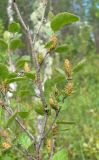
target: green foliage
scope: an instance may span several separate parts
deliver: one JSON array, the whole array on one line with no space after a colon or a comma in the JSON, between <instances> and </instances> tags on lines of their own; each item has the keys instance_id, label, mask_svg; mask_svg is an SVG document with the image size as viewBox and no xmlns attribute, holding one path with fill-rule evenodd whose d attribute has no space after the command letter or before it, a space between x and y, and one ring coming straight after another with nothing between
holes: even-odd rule
<instances>
[{"instance_id":1,"label":"green foliage","mask_svg":"<svg viewBox=\"0 0 99 160\"><path fill-rule=\"evenodd\" d=\"M15 33L20 31L20 24L15 22L14 22L10 23L10 25L8 27L9 32Z\"/></svg>"},{"instance_id":2,"label":"green foliage","mask_svg":"<svg viewBox=\"0 0 99 160\"><path fill-rule=\"evenodd\" d=\"M96 56L97 42L98 31L95 35L95 32L99 29L97 21L98 15L97 0L94 2L90 1L90 6L86 7L85 12L81 1L77 1L80 12L76 10L76 1L74 5L71 1L63 0L56 3L53 1L54 12L58 13L55 17L51 11L49 15L51 29L55 32L62 30L57 35L58 39L57 48L54 47L53 54L48 54L53 58L52 69L52 76L44 84L44 94L48 107L48 120L46 130L48 130L58 109L52 109L49 103L49 97L52 97L55 101L55 105L61 109L56 121L52 129L42 144L41 155L43 160L48 160L51 154L53 160L80 160L78 159L87 160L99 160L99 141L97 128L99 128L98 118L99 112L98 105L99 107L99 75L98 71L99 65L98 59L99 59L98 53ZM6 26L3 34L4 28L0 19L0 104L0 160L7 160L18 159L26 160L27 158L19 151L26 151L26 148L30 154L34 156L36 155L35 145L31 141L27 134L21 130L21 128L16 125L15 119L17 116L30 132L34 136L38 135L37 116L44 117L45 113L40 98L36 93L37 77L34 66L31 62L30 51L31 53L30 47L25 51L23 47L28 44L27 40L21 30L19 23L13 21L7 28ZM67 76L64 71L63 63L65 58L71 59L72 63L73 73L72 73L74 88L73 92L71 96L66 96L64 89L65 85L68 83ZM51 32L48 30L44 32L42 30L37 39L37 44L39 40L44 47L41 53L42 53L51 48L54 42L48 40L45 34L47 31L51 37ZM58 6L63 10L72 10L80 16L82 21L76 25L69 25L79 20L79 17L74 14L64 12L59 13ZM4 103L9 103L13 112L12 116L8 116L8 115L2 106L2 98ZM46 139L48 138L54 140L55 151L53 147L53 156L51 152L52 147L50 143L47 147L46 145ZM44 67L40 68L42 81L43 83L44 72L43 70L50 59L48 56L48 61L44 60ZM11 59L15 67L15 72L9 71ZM2 144L7 144L8 140L11 144L10 148ZM10 92L12 95L7 102L6 99ZM34 47L36 53L38 53L38 48ZM85 19L90 21L92 23L87 22L83 22ZM22 35L25 41L25 45L23 44ZM10 87L15 84L15 89ZM3 91L7 96L2 95ZM46 150L49 146L50 151ZM21 14L27 16L27 13ZM64 95L65 96L64 103L63 101ZM5 1L0 2L5 4ZM26 51L29 50L29 55ZM24 6L27 2L24 2ZM92 21L93 17L95 21ZM27 64L27 70L25 67ZM67 25L66 28L63 26ZM5 137L5 132L7 133Z\"/></svg>"},{"instance_id":3,"label":"green foliage","mask_svg":"<svg viewBox=\"0 0 99 160\"><path fill-rule=\"evenodd\" d=\"M6 42L2 39L0 39L0 52L5 52L8 48L8 46Z\"/></svg>"},{"instance_id":4,"label":"green foliage","mask_svg":"<svg viewBox=\"0 0 99 160\"><path fill-rule=\"evenodd\" d=\"M17 114L17 112L15 112L7 121L6 125L5 123L5 128L10 127L10 126L15 119Z\"/></svg>"},{"instance_id":5,"label":"green foliage","mask_svg":"<svg viewBox=\"0 0 99 160\"><path fill-rule=\"evenodd\" d=\"M68 52L68 46L66 45L62 45L58 47L55 49L56 52L61 53L66 53L67 50Z\"/></svg>"},{"instance_id":6,"label":"green foliage","mask_svg":"<svg viewBox=\"0 0 99 160\"><path fill-rule=\"evenodd\" d=\"M38 101L34 103L34 108L35 112L39 114L40 115L44 116L44 108L43 110L41 101L38 100Z\"/></svg>"},{"instance_id":7,"label":"green foliage","mask_svg":"<svg viewBox=\"0 0 99 160\"><path fill-rule=\"evenodd\" d=\"M49 41L45 46L45 48L49 49L52 45L53 43L53 41Z\"/></svg>"},{"instance_id":8,"label":"green foliage","mask_svg":"<svg viewBox=\"0 0 99 160\"><path fill-rule=\"evenodd\" d=\"M75 22L79 20L79 17L73 14L67 12L64 12L60 13L53 18L51 22L51 27L54 32L59 30L67 24L69 24Z\"/></svg>"},{"instance_id":9,"label":"green foliage","mask_svg":"<svg viewBox=\"0 0 99 160\"><path fill-rule=\"evenodd\" d=\"M23 44L21 40L17 38L10 41L10 49L14 50L18 48L23 47Z\"/></svg>"},{"instance_id":10,"label":"green foliage","mask_svg":"<svg viewBox=\"0 0 99 160\"><path fill-rule=\"evenodd\" d=\"M16 65L16 67L21 68L19 67L24 67L25 62L30 62L30 56L25 56L27 55L21 57L17 60Z\"/></svg>"},{"instance_id":11,"label":"green foliage","mask_svg":"<svg viewBox=\"0 0 99 160\"><path fill-rule=\"evenodd\" d=\"M85 58L83 59L74 67L73 71L76 72L82 69L82 68L85 64L86 63L86 59Z\"/></svg>"},{"instance_id":12,"label":"green foliage","mask_svg":"<svg viewBox=\"0 0 99 160\"><path fill-rule=\"evenodd\" d=\"M30 139L29 138L25 133L21 133L18 139L19 143L23 145L22 146L26 149L28 149L31 144L32 144Z\"/></svg>"},{"instance_id":13,"label":"green foliage","mask_svg":"<svg viewBox=\"0 0 99 160\"><path fill-rule=\"evenodd\" d=\"M55 154L54 153L53 160L68 160L68 156L66 150L67 149L63 149L59 151Z\"/></svg>"},{"instance_id":14,"label":"green foliage","mask_svg":"<svg viewBox=\"0 0 99 160\"><path fill-rule=\"evenodd\" d=\"M1 63L0 64L0 80L6 80L8 78L9 72L7 67L5 67L7 66Z\"/></svg>"}]
</instances>

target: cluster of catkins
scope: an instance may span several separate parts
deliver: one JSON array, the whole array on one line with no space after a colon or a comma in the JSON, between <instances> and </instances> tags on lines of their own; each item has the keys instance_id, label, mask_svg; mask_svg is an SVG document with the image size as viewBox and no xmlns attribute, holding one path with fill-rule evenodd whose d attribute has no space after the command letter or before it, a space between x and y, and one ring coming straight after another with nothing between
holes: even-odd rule
<instances>
[{"instance_id":1,"label":"cluster of catkins","mask_svg":"<svg viewBox=\"0 0 99 160\"><path fill-rule=\"evenodd\" d=\"M67 82L64 89L66 97L71 95L73 91L72 75L72 67L70 61L67 59L65 59L64 64L64 68L67 78ZM60 107L58 105L58 101L57 103L56 97L52 96L49 98L49 103L52 109L53 109L57 112L58 111ZM57 91L57 94L59 94L57 89L56 93Z\"/></svg>"},{"instance_id":2,"label":"cluster of catkins","mask_svg":"<svg viewBox=\"0 0 99 160\"><path fill-rule=\"evenodd\" d=\"M65 74L66 72L68 82L65 86L65 92L68 96L71 95L71 94L73 90L72 76L72 67L70 61L67 59L65 59L64 64Z\"/></svg>"}]
</instances>

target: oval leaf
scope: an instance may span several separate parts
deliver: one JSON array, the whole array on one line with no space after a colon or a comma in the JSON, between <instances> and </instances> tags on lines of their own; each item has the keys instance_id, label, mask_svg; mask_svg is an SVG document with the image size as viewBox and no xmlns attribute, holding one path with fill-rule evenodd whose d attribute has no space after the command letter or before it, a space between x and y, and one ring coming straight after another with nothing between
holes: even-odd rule
<instances>
[{"instance_id":1,"label":"oval leaf","mask_svg":"<svg viewBox=\"0 0 99 160\"><path fill-rule=\"evenodd\" d=\"M59 30L67 24L69 24L75 22L79 20L79 17L73 14L67 12L63 12L58 14L52 19L51 23L51 27L54 32Z\"/></svg>"},{"instance_id":2,"label":"oval leaf","mask_svg":"<svg viewBox=\"0 0 99 160\"><path fill-rule=\"evenodd\" d=\"M23 44L21 40L19 39L13 39L12 41L11 39L10 45L10 49L13 49L14 50L18 48L23 47Z\"/></svg>"},{"instance_id":3,"label":"oval leaf","mask_svg":"<svg viewBox=\"0 0 99 160\"><path fill-rule=\"evenodd\" d=\"M68 50L68 46L66 45L62 45L58 47L55 49L55 52L62 53L66 52Z\"/></svg>"},{"instance_id":4,"label":"oval leaf","mask_svg":"<svg viewBox=\"0 0 99 160\"><path fill-rule=\"evenodd\" d=\"M22 56L22 57L18 59L16 63L16 67L20 67L18 68L24 67L25 62L30 62L30 56Z\"/></svg>"},{"instance_id":5,"label":"oval leaf","mask_svg":"<svg viewBox=\"0 0 99 160\"><path fill-rule=\"evenodd\" d=\"M35 71L32 71L24 73L25 76L30 79L34 80L36 77L36 72Z\"/></svg>"},{"instance_id":6,"label":"oval leaf","mask_svg":"<svg viewBox=\"0 0 99 160\"><path fill-rule=\"evenodd\" d=\"M44 109L43 109L41 101L38 101L34 103L34 109L37 114L38 112L38 114L43 116L44 114Z\"/></svg>"},{"instance_id":7,"label":"oval leaf","mask_svg":"<svg viewBox=\"0 0 99 160\"><path fill-rule=\"evenodd\" d=\"M55 154L54 155L52 160L68 160L68 155L66 149L63 149L59 151Z\"/></svg>"},{"instance_id":8,"label":"oval leaf","mask_svg":"<svg viewBox=\"0 0 99 160\"><path fill-rule=\"evenodd\" d=\"M15 22L14 22L10 23L10 25L8 26L8 30L13 33L21 31L20 30L20 24Z\"/></svg>"}]
</instances>

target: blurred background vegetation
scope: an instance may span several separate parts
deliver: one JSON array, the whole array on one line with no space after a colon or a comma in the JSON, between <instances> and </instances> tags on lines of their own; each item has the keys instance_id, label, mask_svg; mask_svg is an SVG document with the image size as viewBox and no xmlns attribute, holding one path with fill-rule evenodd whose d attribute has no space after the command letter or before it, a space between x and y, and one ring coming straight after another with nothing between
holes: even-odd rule
<instances>
[{"instance_id":1,"label":"blurred background vegetation","mask_svg":"<svg viewBox=\"0 0 99 160\"><path fill-rule=\"evenodd\" d=\"M74 93L66 102L66 111L61 114L62 121L63 120L76 122L74 125L66 126L68 130L62 133L60 138L58 142L56 142L58 147L62 142L63 146L67 146L68 154L68 160L99 160L99 1L97 0L50 0L47 8L46 15L47 17L49 9L53 14L57 14L57 13L65 11L76 14L80 17L80 22L75 23L77 24L68 25L62 29L58 35L59 39L59 43L67 44L67 49L62 53L58 54L58 53L55 54L54 59L57 63L53 63L53 68L62 67L65 58L69 58L74 66L78 63L83 60L84 62L81 68L74 73ZM23 16L27 24L29 23L32 29L34 24L31 22L30 16L37 7L38 5L38 1L36 4L36 0L22 0L24 1L17 0L18 3ZM7 30L8 24L7 10L8 0L0 0L0 37L2 37L3 31ZM24 48L20 51L22 55L27 54L28 50ZM6 60L3 56L0 61ZM15 13L14 15L15 19L16 19ZM25 38L23 42L26 42ZM65 136L65 141L63 140ZM6 158L2 160L7 160Z\"/></svg>"}]
</instances>

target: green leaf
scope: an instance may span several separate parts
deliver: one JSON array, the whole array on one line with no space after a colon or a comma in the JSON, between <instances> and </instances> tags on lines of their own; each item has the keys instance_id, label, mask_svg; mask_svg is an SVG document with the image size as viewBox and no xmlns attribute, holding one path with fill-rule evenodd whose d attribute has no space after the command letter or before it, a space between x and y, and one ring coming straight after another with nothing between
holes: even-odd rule
<instances>
[{"instance_id":1,"label":"green leaf","mask_svg":"<svg viewBox=\"0 0 99 160\"><path fill-rule=\"evenodd\" d=\"M9 73L8 78L9 79L16 78L17 77L17 73L11 72L13 73Z\"/></svg>"},{"instance_id":2,"label":"green leaf","mask_svg":"<svg viewBox=\"0 0 99 160\"><path fill-rule=\"evenodd\" d=\"M73 14L67 12L63 12L58 14L52 19L51 23L51 27L54 32L59 30L67 24L69 24L75 22L79 20L79 17Z\"/></svg>"},{"instance_id":3,"label":"green leaf","mask_svg":"<svg viewBox=\"0 0 99 160\"><path fill-rule=\"evenodd\" d=\"M64 71L65 70L59 69L61 68L56 68L56 71L65 77L66 77L66 75Z\"/></svg>"},{"instance_id":4,"label":"green leaf","mask_svg":"<svg viewBox=\"0 0 99 160\"><path fill-rule=\"evenodd\" d=\"M66 83L66 79L64 75L61 75L57 74L59 75L55 76L56 77L52 79L48 79L45 83L44 85L45 91L44 89L45 96L46 96L50 97L49 96L52 91L54 86L56 85L57 86L57 90L58 88L59 90L63 88L64 88L64 86ZM47 98L48 97L46 97L46 98Z\"/></svg>"},{"instance_id":5,"label":"green leaf","mask_svg":"<svg viewBox=\"0 0 99 160\"><path fill-rule=\"evenodd\" d=\"M17 112L13 113L13 114L8 120L5 126L5 128L9 127L11 124L15 119L17 115Z\"/></svg>"},{"instance_id":6,"label":"green leaf","mask_svg":"<svg viewBox=\"0 0 99 160\"><path fill-rule=\"evenodd\" d=\"M68 160L68 155L66 149L63 149L54 154L53 159L51 160Z\"/></svg>"},{"instance_id":7,"label":"green leaf","mask_svg":"<svg viewBox=\"0 0 99 160\"><path fill-rule=\"evenodd\" d=\"M13 33L21 31L20 30L20 24L15 22L13 22L9 24L8 29L9 31Z\"/></svg>"},{"instance_id":8,"label":"green leaf","mask_svg":"<svg viewBox=\"0 0 99 160\"><path fill-rule=\"evenodd\" d=\"M10 41L10 49L14 50L18 48L23 47L23 44L21 40L19 39L14 39Z\"/></svg>"},{"instance_id":9,"label":"green leaf","mask_svg":"<svg viewBox=\"0 0 99 160\"><path fill-rule=\"evenodd\" d=\"M62 132L70 130L67 128L59 130Z\"/></svg>"},{"instance_id":10,"label":"green leaf","mask_svg":"<svg viewBox=\"0 0 99 160\"><path fill-rule=\"evenodd\" d=\"M26 77L17 77L13 78L9 79L8 78L7 83L11 83L21 81L26 80Z\"/></svg>"},{"instance_id":11,"label":"green leaf","mask_svg":"<svg viewBox=\"0 0 99 160\"><path fill-rule=\"evenodd\" d=\"M0 52L5 52L8 48L8 46L6 42L2 39L0 39Z\"/></svg>"},{"instance_id":12,"label":"green leaf","mask_svg":"<svg viewBox=\"0 0 99 160\"><path fill-rule=\"evenodd\" d=\"M58 47L55 49L55 52L61 53L65 53L68 49L68 46L66 45L62 45Z\"/></svg>"},{"instance_id":13,"label":"green leaf","mask_svg":"<svg viewBox=\"0 0 99 160\"><path fill-rule=\"evenodd\" d=\"M64 124L62 125L67 124L75 124L75 122L70 122L60 121L55 122L58 124Z\"/></svg>"},{"instance_id":14,"label":"green leaf","mask_svg":"<svg viewBox=\"0 0 99 160\"><path fill-rule=\"evenodd\" d=\"M22 118L27 118L29 114L29 112L18 112L18 115Z\"/></svg>"},{"instance_id":15,"label":"green leaf","mask_svg":"<svg viewBox=\"0 0 99 160\"><path fill-rule=\"evenodd\" d=\"M49 49L49 47L50 49L53 44L53 41L49 41L49 42L45 44L45 48Z\"/></svg>"},{"instance_id":16,"label":"green leaf","mask_svg":"<svg viewBox=\"0 0 99 160\"><path fill-rule=\"evenodd\" d=\"M8 69L5 65L0 63L0 80L4 80L8 78L9 73Z\"/></svg>"},{"instance_id":17,"label":"green leaf","mask_svg":"<svg viewBox=\"0 0 99 160\"><path fill-rule=\"evenodd\" d=\"M83 59L75 66L73 70L74 72L78 72L81 68L82 70L82 68L84 65L86 61L85 57L84 59Z\"/></svg>"},{"instance_id":18,"label":"green leaf","mask_svg":"<svg viewBox=\"0 0 99 160\"><path fill-rule=\"evenodd\" d=\"M13 160L13 157L11 157L8 155L3 154L2 159L0 155L1 160Z\"/></svg>"},{"instance_id":19,"label":"green leaf","mask_svg":"<svg viewBox=\"0 0 99 160\"><path fill-rule=\"evenodd\" d=\"M24 67L25 62L30 62L30 56L22 56L21 58L17 60L16 65L16 67L20 67L18 68Z\"/></svg>"},{"instance_id":20,"label":"green leaf","mask_svg":"<svg viewBox=\"0 0 99 160\"><path fill-rule=\"evenodd\" d=\"M41 101L37 100L39 101L34 102L34 109L37 114L38 112L38 114L43 116L44 114L45 113L43 108L42 105Z\"/></svg>"},{"instance_id":21,"label":"green leaf","mask_svg":"<svg viewBox=\"0 0 99 160\"><path fill-rule=\"evenodd\" d=\"M19 91L19 96L22 97L28 96L28 97L36 95L35 94L35 93L33 89L32 90L32 91L28 89L26 90L27 89L22 90L22 88L20 92Z\"/></svg>"},{"instance_id":22,"label":"green leaf","mask_svg":"<svg viewBox=\"0 0 99 160\"><path fill-rule=\"evenodd\" d=\"M25 76L30 79L34 80L36 76L36 72L35 71L32 71L24 73Z\"/></svg>"},{"instance_id":23,"label":"green leaf","mask_svg":"<svg viewBox=\"0 0 99 160\"><path fill-rule=\"evenodd\" d=\"M5 31L3 35L3 37L5 41L9 41L12 37L12 35L9 31Z\"/></svg>"},{"instance_id":24,"label":"green leaf","mask_svg":"<svg viewBox=\"0 0 99 160\"><path fill-rule=\"evenodd\" d=\"M20 142L22 146L26 149L28 149L28 148L32 143L30 139L27 135L26 133L22 133L22 135L21 133L18 139L19 140L19 144Z\"/></svg>"}]
</instances>

